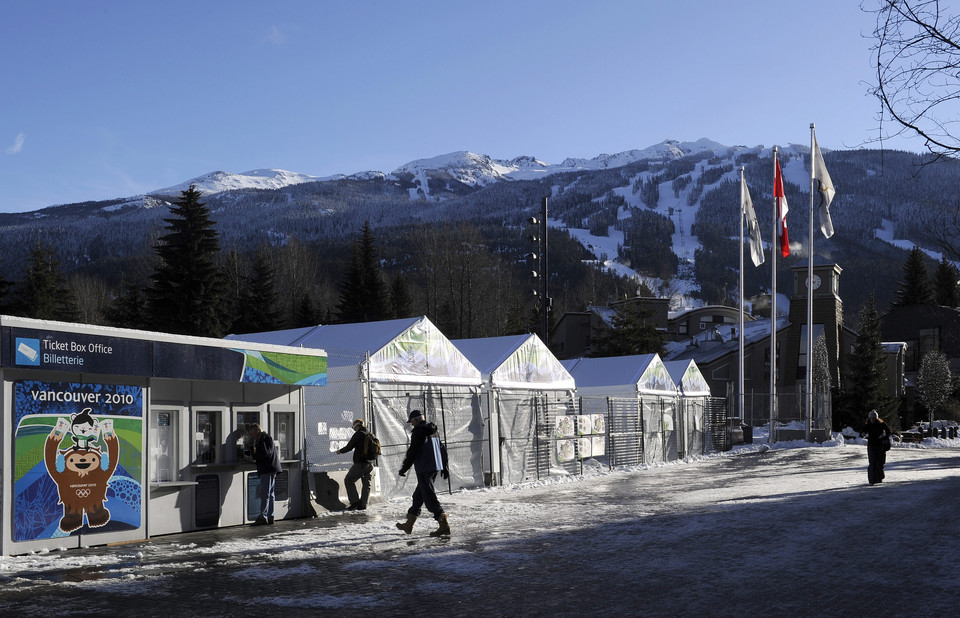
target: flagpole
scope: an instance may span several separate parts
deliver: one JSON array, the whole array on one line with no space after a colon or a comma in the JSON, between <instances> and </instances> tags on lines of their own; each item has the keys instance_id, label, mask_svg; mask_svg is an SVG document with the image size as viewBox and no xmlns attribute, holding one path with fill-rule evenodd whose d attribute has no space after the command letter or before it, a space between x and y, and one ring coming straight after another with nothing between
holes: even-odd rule
<instances>
[{"instance_id":1,"label":"flagpole","mask_svg":"<svg viewBox=\"0 0 960 618\"><path fill-rule=\"evenodd\" d=\"M810 197L808 275L806 284L807 294L807 327L806 350L807 363L806 372L806 409L807 413L806 430L806 441L811 441L813 404L812 382L813 358L813 291L814 221L814 199L815 183L814 140L815 124L810 123L811 138L810 161Z\"/></svg>"},{"instance_id":2,"label":"flagpole","mask_svg":"<svg viewBox=\"0 0 960 618\"><path fill-rule=\"evenodd\" d=\"M768 440L771 444L775 442L776 404L776 369L777 299L776 287L777 277L777 253L780 249L779 242L772 242L771 247L771 253L772 257L771 264L772 275L771 280L771 325L770 348L770 422ZM776 189L774 189L773 208L773 234L771 238L776 239L780 237L779 230L780 220ZM774 183L776 183L776 171L778 148L774 147L773 153L774 157Z\"/></svg>"},{"instance_id":3,"label":"flagpole","mask_svg":"<svg viewBox=\"0 0 960 618\"><path fill-rule=\"evenodd\" d=\"M738 386L739 392L738 396L739 414L742 424L744 421L745 404L744 395L744 280L744 237L745 201L741 194L740 239L739 266L739 345ZM744 165L741 168L741 193L745 184L744 173Z\"/></svg>"}]
</instances>

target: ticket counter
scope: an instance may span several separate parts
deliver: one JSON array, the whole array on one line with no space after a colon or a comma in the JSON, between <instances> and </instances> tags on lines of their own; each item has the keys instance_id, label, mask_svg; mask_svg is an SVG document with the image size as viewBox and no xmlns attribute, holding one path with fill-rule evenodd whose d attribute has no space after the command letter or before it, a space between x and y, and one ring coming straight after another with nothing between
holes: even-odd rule
<instances>
[{"instance_id":1,"label":"ticket counter","mask_svg":"<svg viewBox=\"0 0 960 618\"><path fill-rule=\"evenodd\" d=\"M151 536L250 523L256 518L258 479L246 427L257 422L279 445L283 470L277 478L276 519L300 517L305 511L304 390L326 384L326 357L323 351L0 316L0 395L4 406L0 424L0 494L3 510L0 529L2 555L145 539Z\"/></svg>"}]
</instances>

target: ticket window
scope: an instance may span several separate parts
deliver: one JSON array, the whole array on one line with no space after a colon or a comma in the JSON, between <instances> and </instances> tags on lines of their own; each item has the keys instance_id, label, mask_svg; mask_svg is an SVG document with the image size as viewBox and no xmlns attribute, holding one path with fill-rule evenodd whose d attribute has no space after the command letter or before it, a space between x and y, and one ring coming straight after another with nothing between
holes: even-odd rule
<instances>
[{"instance_id":1,"label":"ticket window","mask_svg":"<svg viewBox=\"0 0 960 618\"><path fill-rule=\"evenodd\" d=\"M221 457L220 448L220 438L222 426L222 411L213 409L199 409L194 412L194 459L197 464L207 464L218 463Z\"/></svg>"},{"instance_id":2,"label":"ticket window","mask_svg":"<svg viewBox=\"0 0 960 618\"><path fill-rule=\"evenodd\" d=\"M247 410L238 410L234 409L235 424L234 439L235 449L235 461L240 462L249 461L253 456L253 440L247 431L252 424L259 424L263 429L263 423L261 417L261 413L259 409Z\"/></svg>"},{"instance_id":3,"label":"ticket window","mask_svg":"<svg viewBox=\"0 0 960 618\"><path fill-rule=\"evenodd\" d=\"M295 413L291 411L273 412L273 436L279 451L280 460L287 460L296 456L297 452L296 446Z\"/></svg>"},{"instance_id":4,"label":"ticket window","mask_svg":"<svg viewBox=\"0 0 960 618\"><path fill-rule=\"evenodd\" d=\"M156 483L175 481L179 479L179 447L180 409L150 409L149 422L149 437L150 481Z\"/></svg>"}]
</instances>

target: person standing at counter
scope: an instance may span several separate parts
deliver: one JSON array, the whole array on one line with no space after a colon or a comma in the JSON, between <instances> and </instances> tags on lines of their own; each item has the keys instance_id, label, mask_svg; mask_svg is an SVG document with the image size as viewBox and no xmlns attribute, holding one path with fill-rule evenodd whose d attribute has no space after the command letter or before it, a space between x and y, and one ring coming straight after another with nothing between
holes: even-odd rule
<instances>
[{"instance_id":1,"label":"person standing at counter","mask_svg":"<svg viewBox=\"0 0 960 618\"><path fill-rule=\"evenodd\" d=\"M262 430L259 424L254 423L248 426L248 432L253 441L254 460L256 463L259 482L260 513L253 525L266 525L274 523L275 496L276 474L282 470L280 462L279 453L273 438Z\"/></svg>"}]
</instances>

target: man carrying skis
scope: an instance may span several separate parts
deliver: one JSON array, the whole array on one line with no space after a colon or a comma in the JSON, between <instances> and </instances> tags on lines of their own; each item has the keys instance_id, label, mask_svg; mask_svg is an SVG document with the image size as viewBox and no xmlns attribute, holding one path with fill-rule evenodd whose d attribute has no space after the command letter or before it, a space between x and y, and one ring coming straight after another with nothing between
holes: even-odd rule
<instances>
[{"instance_id":1,"label":"man carrying skis","mask_svg":"<svg viewBox=\"0 0 960 618\"><path fill-rule=\"evenodd\" d=\"M403 477L410 468L414 467L417 479L417 485L412 497L412 506L408 509L406 522L396 524L398 528L409 534L424 505L439 523L439 528L429 535L437 537L447 535L451 532L446 515L436 496L434 484L439 471L444 479L449 476L442 453L441 443L434 423L425 421L420 410L414 410L409 413L408 423L413 426L409 447L399 472Z\"/></svg>"}]
</instances>

